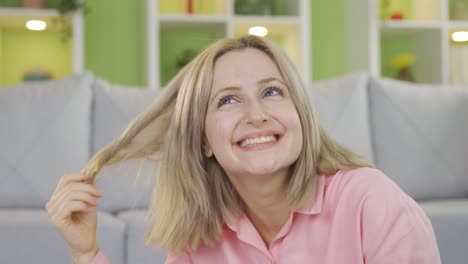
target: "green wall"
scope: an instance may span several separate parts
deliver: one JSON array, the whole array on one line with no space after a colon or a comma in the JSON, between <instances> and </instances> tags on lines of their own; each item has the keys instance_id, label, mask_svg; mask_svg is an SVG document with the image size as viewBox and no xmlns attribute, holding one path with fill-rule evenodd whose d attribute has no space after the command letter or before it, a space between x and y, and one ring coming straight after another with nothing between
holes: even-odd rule
<instances>
[{"instance_id":1,"label":"green wall","mask_svg":"<svg viewBox=\"0 0 468 264\"><path fill-rule=\"evenodd\" d=\"M71 66L71 42L62 40L60 32L34 32L24 29L3 29L1 33L0 58L0 86L10 85L20 83L25 69L39 69L51 72L54 78L61 78L70 75L72 71ZM17 52L19 50L22 52Z\"/></svg>"},{"instance_id":2,"label":"green wall","mask_svg":"<svg viewBox=\"0 0 468 264\"><path fill-rule=\"evenodd\" d=\"M347 56L346 52L347 47L346 10L346 0L313 0L311 3L311 11L312 65L312 75L314 80L318 80L330 78L347 72Z\"/></svg>"},{"instance_id":3,"label":"green wall","mask_svg":"<svg viewBox=\"0 0 468 264\"><path fill-rule=\"evenodd\" d=\"M92 1L85 1L91 11L85 17L85 67L99 77L116 83L128 85L144 85L146 81L146 75L145 68L146 64L144 56L146 51L145 46L145 0L94 0Z\"/></svg>"}]
</instances>

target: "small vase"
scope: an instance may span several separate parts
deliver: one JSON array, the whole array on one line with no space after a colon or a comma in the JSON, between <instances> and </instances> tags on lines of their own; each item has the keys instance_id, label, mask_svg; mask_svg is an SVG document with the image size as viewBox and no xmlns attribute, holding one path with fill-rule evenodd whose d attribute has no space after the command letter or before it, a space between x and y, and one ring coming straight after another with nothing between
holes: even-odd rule
<instances>
[{"instance_id":1,"label":"small vase","mask_svg":"<svg viewBox=\"0 0 468 264\"><path fill-rule=\"evenodd\" d=\"M22 7L25 8L44 8L45 6L45 0L22 0Z\"/></svg>"},{"instance_id":2,"label":"small vase","mask_svg":"<svg viewBox=\"0 0 468 264\"><path fill-rule=\"evenodd\" d=\"M413 82L415 82L415 80L409 68L406 67L399 70L398 69L397 75L397 79L404 81Z\"/></svg>"}]
</instances>

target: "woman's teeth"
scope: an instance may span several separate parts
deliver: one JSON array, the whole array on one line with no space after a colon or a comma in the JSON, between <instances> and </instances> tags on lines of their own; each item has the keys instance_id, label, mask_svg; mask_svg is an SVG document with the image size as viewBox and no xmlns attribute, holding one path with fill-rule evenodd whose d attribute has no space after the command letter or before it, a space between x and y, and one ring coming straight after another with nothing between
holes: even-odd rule
<instances>
[{"instance_id":1,"label":"woman's teeth","mask_svg":"<svg viewBox=\"0 0 468 264\"><path fill-rule=\"evenodd\" d=\"M241 147L245 147L268 142L273 142L277 141L276 137L274 136L263 136L261 137L248 139L241 142L240 145Z\"/></svg>"}]
</instances>

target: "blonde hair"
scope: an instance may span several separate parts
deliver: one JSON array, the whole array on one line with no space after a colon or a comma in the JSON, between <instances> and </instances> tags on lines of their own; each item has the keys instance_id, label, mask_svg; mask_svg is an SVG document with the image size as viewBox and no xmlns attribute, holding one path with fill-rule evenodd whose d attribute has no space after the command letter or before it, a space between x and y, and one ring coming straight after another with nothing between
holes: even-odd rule
<instances>
[{"instance_id":1,"label":"blonde hair","mask_svg":"<svg viewBox=\"0 0 468 264\"><path fill-rule=\"evenodd\" d=\"M180 252L188 248L194 251L200 244L209 244L214 242L221 236L223 223L242 210L242 201L222 168L215 159L208 159L203 153L204 123L212 82L214 65L217 58L228 52L250 48L258 49L268 55L280 70L299 115L302 128L303 145L299 158L290 169L291 174L288 183L287 204L293 209L302 208L309 204L314 194L317 176L322 173L331 174L340 169L352 169L360 167L373 167L366 160L336 142L322 128L311 105L308 92L292 63L282 50L266 39L252 36L229 38L217 41L200 54L177 74L153 103L131 123L121 136L97 153L89 162L85 170L95 176L103 166L119 162L126 159L145 158L152 162L160 161L152 199L148 213L151 220L151 225L145 237L146 243L157 245L170 251Z\"/></svg>"}]
</instances>

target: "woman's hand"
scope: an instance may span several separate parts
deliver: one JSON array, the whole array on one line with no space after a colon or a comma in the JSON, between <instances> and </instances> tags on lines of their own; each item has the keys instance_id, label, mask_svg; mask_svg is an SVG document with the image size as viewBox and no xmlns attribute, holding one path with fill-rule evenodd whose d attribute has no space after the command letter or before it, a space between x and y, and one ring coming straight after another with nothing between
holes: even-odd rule
<instances>
[{"instance_id":1,"label":"woman's hand","mask_svg":"<svg viewBox=\"0 0 468 264\"><path fill-rule=\"evenodd\" d=\"M46 207L47 213L53 224L65 240L71 251L74 263L89 263L94 257L99 249L96 239L97 217L96 208L98 204L96 198L102 197L102 193L91 183L86 183L90 175L83 173L77 174L66 174L62 177L49 201L47 202Z\"/></svg>"}]
</instances>

